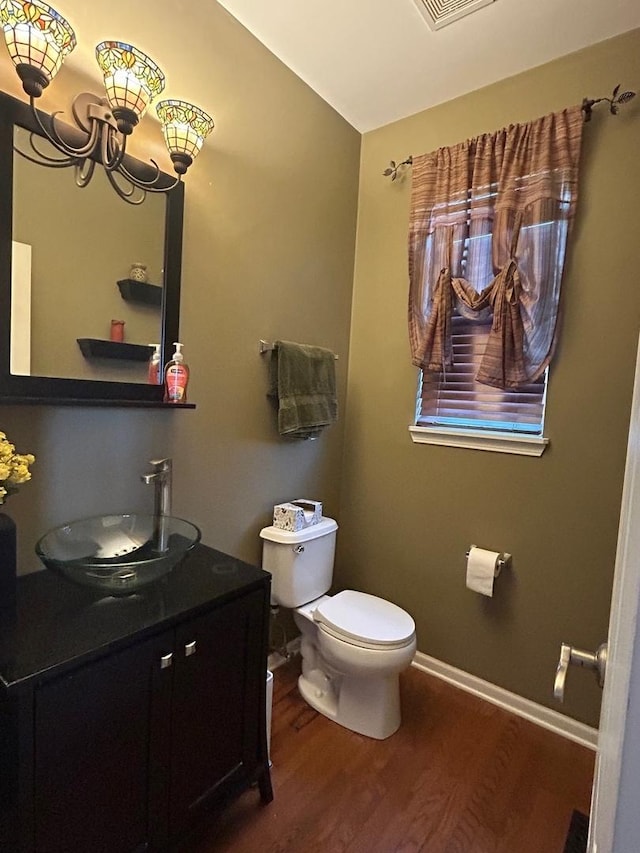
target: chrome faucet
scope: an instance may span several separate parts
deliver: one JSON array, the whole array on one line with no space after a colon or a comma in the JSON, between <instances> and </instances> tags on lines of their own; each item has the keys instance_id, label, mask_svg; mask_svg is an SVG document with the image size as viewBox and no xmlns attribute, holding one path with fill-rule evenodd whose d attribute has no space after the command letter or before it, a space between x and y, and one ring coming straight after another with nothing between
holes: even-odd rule
<instances>
[{"instance_id":1,"label":"chrome faucet","mask_svg":"<svg viewBox=\"0 0 640 853\"><path fill-rule=\"evenodd\" d=\"M157 460L150 460L150 464L153 468L152 472L141 475L143 483L154 485L154 528L153 535L154 547L160 553L168 551L168 531L164 519L171 514L172 476L172 458L166 458Z\"/></svg>"}]
</instances>

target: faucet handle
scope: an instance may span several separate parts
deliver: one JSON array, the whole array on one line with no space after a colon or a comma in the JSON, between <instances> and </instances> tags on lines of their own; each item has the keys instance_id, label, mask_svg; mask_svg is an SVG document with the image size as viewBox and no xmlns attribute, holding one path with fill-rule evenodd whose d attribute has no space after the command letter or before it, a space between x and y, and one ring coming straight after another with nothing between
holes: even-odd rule
<instances>
[{"instance_id":1,"label":"faucet handle","mask_svg":"<svg viewBox=\"0 0 640 853\"><path fill-rule=\"evenodd\" d=\"M172 458L168 457L166 458L156 459L150 460L149 464L153 467L154 472L162 473L171 471L172 467Z\"/></svg>"}]
</instances>

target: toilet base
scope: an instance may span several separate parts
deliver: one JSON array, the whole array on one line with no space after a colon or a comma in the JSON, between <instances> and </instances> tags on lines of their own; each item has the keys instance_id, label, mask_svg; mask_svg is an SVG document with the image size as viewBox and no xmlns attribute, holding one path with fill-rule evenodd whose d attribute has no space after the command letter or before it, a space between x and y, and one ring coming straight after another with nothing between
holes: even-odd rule
<instances>
[{"instance_id":1,"label":"toilet base","mask_svg":"<svg viewBox=\"0 0 640 853\"><path fill-rule=\"evenodd\" d=\"M324 689L318 685L313 677L315 673L320 673L320 670L316 670L308 675L303 674L298 677L298 689L301 696L310 706L323 715L332 720L336 721L338 706L337 698L334 690L330 684Z\"/></svg>"},{"instance_id":2,"label":"toilet base","mask_svg":"<svg viewBox=\"0 0 640 853\"><path fill-rule=\"evenodd\" d=\"M335 681L322 670L315 669L301 675L298 680L298 689L303 699L313 708L328 718L350 730L374 739L386 739L397 731L401 722L399 683L398 673L377 678L369 676L365 678L340 675Z\"/></svg>"}]
</instances>

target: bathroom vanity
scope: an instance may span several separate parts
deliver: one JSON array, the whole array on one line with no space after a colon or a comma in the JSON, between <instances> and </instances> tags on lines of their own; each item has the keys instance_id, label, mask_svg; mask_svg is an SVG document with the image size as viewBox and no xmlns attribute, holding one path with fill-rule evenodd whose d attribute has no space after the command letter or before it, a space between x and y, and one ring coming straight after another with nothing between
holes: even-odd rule
<instances>
[{"instance_id":1,"label":"bathroom vanity","mask_svg":"<svg viewBox=\"0 0 640 853\"><path fill-rule=\"evenodd\" d=\"M5 615L0 625L0 850L9 853L130 853L170 849L210 810L255 783L264 803L272 799L267 750L265 706L270 576L265 571L199 544L170 574L136 594L118 598L103 596L44 571L18 578L16 611Z\"/></svg>"}]
</instances>

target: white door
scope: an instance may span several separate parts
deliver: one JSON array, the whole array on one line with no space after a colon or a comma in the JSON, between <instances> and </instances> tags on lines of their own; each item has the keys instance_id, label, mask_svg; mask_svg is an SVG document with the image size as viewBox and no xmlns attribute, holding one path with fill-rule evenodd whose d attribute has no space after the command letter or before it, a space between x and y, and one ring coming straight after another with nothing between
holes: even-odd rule
<instances>
[{"instance_id":1,"label":"white door","mask_svg":"<svg viewBox=\"0 0 640 853\"><path fill-rule=\"evenodd\" d=\"M636 369L612 598L608 643L608 657L598 743L598 752L594 784L588 848L589 853L629 853L640 850L640 817L637 792L640 775L640 687L640 637L636 636L640 582L640 352L639 348Z\"/></svg>"}]
</instances>

